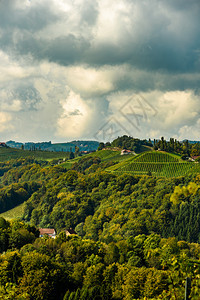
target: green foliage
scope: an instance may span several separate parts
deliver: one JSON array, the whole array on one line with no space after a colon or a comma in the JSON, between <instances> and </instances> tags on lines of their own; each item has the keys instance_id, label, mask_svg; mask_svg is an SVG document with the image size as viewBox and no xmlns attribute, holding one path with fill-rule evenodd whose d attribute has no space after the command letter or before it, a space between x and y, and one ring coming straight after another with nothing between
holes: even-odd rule
<instances>
[{"instance_id":1,"label":"green foliage","mask_svg":"<svg viewBox=\"0 0 200 300\"><path fill-rule=\"evenodd\" d=\"M32 243L39 235L39 231L34 227L24 223L24 222L18 220L6 221L4 218L0 217L0 253L9 249L18 249L27 244L28 243Z\"/></svg>"},{"instance_id":2,"label":"green foliage","mask_svg":"<svg viewBox=\"0 0 200 300\"><path fill-rule=\"evenodd\" d=\"M193 173L183 177L154 177L154 171L149 167L152 176L142 175L135 175L131 172L123 172L122 176L115 172L102 171L107 163L119 154L109 150L103 150L76 160L75 170L67 170L60 165L43 164L33 160L19 160L0 165L9 169L1 177L0 190L1 210L14 206L19 203L24 203L24 213L23 218L26 222L19 220L8 221L0 217L0 293L0 299L23 299L114 299L182 299L184 292L184 281L187 275L192 278L192 299L198 299L199 291L200 233L200 176ZM165 166L160 172L164 172L170 165L198 166L198 164L182 162L179 156L158 152L150 152L132 157L128 157L109 169L140 165ZM45 238L37 238L39 233L35 226L55 228L58 234L57 239ZM64 230L71 227L75 229L78 235L74 235L67 237Z\"/></svg>"},{"instance_id":3,"label":"green foliage","mask_svg":"<svg viewBox=\"0 0 200 300\"><path fill-rule=\"evenodd\" d=\"M61 166L42 166L36 163L22 164L16 168L12 168L3 175L2 180L3 185L0 189L1 199L1 211L6 210L24 201L24 220L29 221L33 224L42 227L54 227L58 232L66 228L77 228L77 232L80 236L103 241L109 243L121 240L132 235L156 233L161 234L164 238L174 234L180 239L184 239L193 242L198 242L200 238L198 231L199 226L198 211L198 179L187 178L157 179L153 176L135 176L125 172L124 175L119 176L98 170L90 173L88 168L91 160L93 167L97 159L93 155L92 158L84 158L76 167L88 174L81 174L74 170L67 171ZM148 159L154 160L158 159L160 164L181 164L176 156L163 153L151 152L127 159L126 163L120 162L121 166L135 164L148 164ZM140 259L136 256L131 257L129 263L133 265L140 265ZM102 150L103 154L108 150ZM7 238L2 236L3 240Z\"/></svg>"},{"instance_id":4,"label":"green foliage","mask_svg":"<svg viewBox=\"0 0 200 300\"><path fill-rule=\"evenodd\" d=\"M117 147L131 150L137 152L141 152L142 148L143 145L151 147L153 146L151 142L146 140L135 139L132 137L124 135L124 136L119 137L112 142L111 145L113 147Z\"/></svg>"},{"instance_id":5,"label":"green foliage","mask_svg":"<svg viewBox=\"0 0 200 300\"><path fill-rule=\"evenodd\" d=\"M105 146L106 145L102 142L99 143L98 151L102 150Z\"/></svg>"},{"instance_id":6,"label":"green foliage","mask_svg":"<svg viewBox=\"0 0 200 300\"><path fill-rule=\"evenodd\" d=\"M85 170L89 168L93 165L95 164L96 165L100 164L101 160L100 158L96 157L87 157L83 158L76 163L73 164L72 169L80 172L84 173Z\"/></svg>"},{"instance_id":7,"label":"green foliage","mask_svg":"<svg viewBox=\"0 0 200 300\"><path fill-rule=\"evenodd\" d=\"M61 233L55 240L50 238L44 239L40 238L31 243L27 242L20 250L9 251L0 257L0 297L3 299L39 299L50 300L56 299L60 300L65 299L98 299L102 300L127 299L182 299L184 294L184 283L186 276L192 277L192 289L191 293L192 299L198 299L199 293L199 271L200 249L199 244L192 244L182 241L178 242L175 238L162 239L160 235L155 234L147 235L132 236L122 242L112 242L107 245L102 242L95 242L91 240L85 240L75 236L66 239ZM1 220L2 227L6 229L9 224L10 232L14 232L26 225L16 221L7 224L4 220ZM136 262L133 258L140 258L140 263L130 263L130 258Z\"/></svg>"},{"instance_id":8,"label":"green foliage","mask_svg":"<svg viewBox=\"0 0 200 300\"><path fill-rule=\"evenodd\" d=\"M185 159L190 156L199 156L200 154L200 146L199 142L195 143L192 143L187 140L185 140L181 142L176 140L177 139L172 138L171 137L169 141L167 141L162 136L160 140L154 140L154 149L157 150L165 151L173 153L177 153L182 155L183 159Z\"/></svg>"}]
</instances>

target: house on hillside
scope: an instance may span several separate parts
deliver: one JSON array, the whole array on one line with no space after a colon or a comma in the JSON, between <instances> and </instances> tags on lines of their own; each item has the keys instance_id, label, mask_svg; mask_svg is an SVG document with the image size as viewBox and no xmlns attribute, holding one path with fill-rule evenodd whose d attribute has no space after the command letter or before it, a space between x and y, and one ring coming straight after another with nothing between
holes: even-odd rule
<instances>
[{"instance_id":1,"label":"house on hillside","mask_svg":"<svg viewBox=\"0 0 200 300\"><path fill-rule=\"evenodd\" d=\"M192 157L188 157L190 158L187 160L192 161L197 163L198 161L195 160L200 158L200 156L190 156Z\"/></svg>"},{"instance_id":2,"label":"house on hillside","mask_svg":"<svg viewBox=\"0 0 200 300\"><path fill-rule=\"evenodd\" d=\"M68 228L70 229L66 230L66 236L68 236L73 234L77 234L72 228Z\"/></svg>"},{"instance_id":3,"label":"house on hillside","mask_svg":"<svg viewBox=\"0 0 200 300\"><path fill-rule=\"evenodd\" d=\"M44 237L46 235L52 238L55 238L56 237L56 233L55 229L51 228L39 228L40 235L38 236L40 237Z\"/></svg>"},{"instance_id":4,"label":"house on hillside","mask_svg":"<svg viewBox=\"0 0 200 300\"><path fill-rule=\"evenodd\" d=\"M121 155L125 155L133 153L132 152L132 151L125 149L124 148L121 152Z\"/></svg>"}]
</instances>

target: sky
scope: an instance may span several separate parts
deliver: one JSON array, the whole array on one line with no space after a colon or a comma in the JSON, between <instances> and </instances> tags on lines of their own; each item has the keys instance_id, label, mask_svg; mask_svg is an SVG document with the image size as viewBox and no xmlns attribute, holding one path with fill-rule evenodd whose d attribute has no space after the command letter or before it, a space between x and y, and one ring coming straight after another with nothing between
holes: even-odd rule
<instances>
[{"instance_id":1,"label":"sky","mask_svg":"<svg viewBox=\"0 0 200 300\"><path fill-rule=\"evenodd\" d=\"M200 0L194 0L40 0L0 0L0 141L14 140L23 142L38 141L66 142L73 140L90 140L109 141L124 134L144 139L161 137L183 139L200 140Z\"/></svg>"}]
</instances>

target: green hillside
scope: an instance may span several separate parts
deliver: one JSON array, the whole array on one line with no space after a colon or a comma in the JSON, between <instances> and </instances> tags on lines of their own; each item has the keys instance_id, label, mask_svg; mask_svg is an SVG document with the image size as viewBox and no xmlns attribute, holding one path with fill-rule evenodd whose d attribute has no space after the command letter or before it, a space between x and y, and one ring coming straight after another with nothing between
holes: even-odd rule
<instances>
[{"instance_id":1,"label":"green hillside","mask_svg":"<svg viewBox=\"0 0 200 300\"><path fill-rule=\"evenodd\" d=\"M134 154L126 155L121 155L121 151L117 150L100 150L83 156L77 157L73 159L67 161L61 164L61 165L67 169L70 169L74 163L76 163L80 161L81 159L86 158L96 158L94 157L100 158L102 162L115 162L126 161L131 158L135 157L135 155Z\"/></svg>"},{"instance_id":2,"label":"green hillside","mask_svg":"<svg viewBox=\"0 0 200 300\"><path fill-rule=\"evenodd\" d=\"M119 161L121 156L120 153L120 151L110 150L99 150L101 151L94 152L88 156L95 157L97 157L101 159L103 161L115 161L113 160Z\"/></svg>"},{"instance_id":3,"label":"green hillside","mask_svg":"<svg viewBox=\"0 0 200 300\"><path fill-rule=\"evenodd\" d=\"M151 174L155 176L168 177L172 177L183 176L191 172L195 173L199 171L200 167L198 163L188 162L181 160L180 156L164 152L150 151L152 152L146 152L134 157L129 159L114 166L107 168L107 171L116 173L121 174L126 173L130 173L134 175L140 175Z\"/></svg>"},{"instance_id":4,"label":"green hillside","mask_svg":"<svg viewBox=\"0 0 200 300\"><path fill-rule=\"evenodd\" d=\"M180 161L180 157L177 155L176 155L169 153L163 152L151 151L153 152L143 153L135 158L135 161L138 162L152 162L156 163L159 162L163 163L170 162L176 162Z\"/></svg>"},{"instance_id":5,"label":"green hillside","mask_svg":"<svg viewBox=\"0 0 200 300\"><path fill-rule=\"evenodd\" d=\"M0 299L69 300L97 299L101 300L140 299L183 299L185 279L188 275L192 280L190 299L199 299L200 243L200 176L194 173L198 171L200 164L181 160L181 156L159 151L154 151L138 154L121 155L120 150L114 148L95 152L66 161L60 165L60 160L55 158L59 153L28 151L31 154L44 154L43 159L50 160L49 155L53 155L54 161L48 163L34 159L25 158L27 151L13 151L15 155L21 155L22 159L0 162L0 238ZM50 228L56 231L56 239L38 237L40 228ZM76 235L66 236L66 229L75 229ZM2 149L1 153L5 155L7 161L10 149ZM155 176L134 176L150 173ZM181 174L187 174L186 176L175 178Z\"/></svg>"},{"instance_id":6,"label":"green hillside","mask_svg":"<svg viewBox=\"0 0 200 300\"><path fill-rule=\"evenodd\" d=\"M68 153L64 152L59 152L41 151L35 151L23 150L11 148L6 148L2 147L1 149L0 147L0 162L9 161L7 160L16 159L30 157L32 157L39 160L49 160L53 159L66 158L68 155Z\"/></svg>"},{"instance_id":7,"label":"green hillside","mask_svg":"<svg viewBox=\"0 0 200 300\"><path fill-rule=\"evenodd\" d=\"M7 220L15 219L18 218L22 218L24 213L24 207L25 203L23 203L5 212L0 214L0 217L2 217L6 219Z\"/></svg>"}]
</instances>

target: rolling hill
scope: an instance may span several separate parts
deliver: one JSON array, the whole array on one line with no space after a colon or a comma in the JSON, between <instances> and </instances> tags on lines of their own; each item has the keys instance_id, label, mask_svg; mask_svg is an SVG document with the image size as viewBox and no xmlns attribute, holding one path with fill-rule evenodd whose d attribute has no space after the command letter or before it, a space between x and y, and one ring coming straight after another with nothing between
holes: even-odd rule
<instances>
[{"instance_id":1,"label":"rolling hill","mask_svg":"<svg viewBox=\"0 0 200 300\"><path fill-rule=\"evenodd\" d=\"M77 163L79 161L84 157L85 158L89 158L89 157L93 158L95 157L100 158L102 162L116 162L125 161L131 157L132 157L136 156L134 154L126 155L121 155L121 150L105 149L107 150L102 150L90 153L83 156L80 156L73 159L67 161L61 164L61 165L67 169L70 169L73 164L73 163Z\"/></svg>"},{"instance_id":2,"label":"rolling hill","mask_svg":"<svg viewBox=\"0 0 200 300\"><path fill-rule=\"evenodd\" d=\"M150 174L155 176L166 177L174 177L183 176L191 172L198 172L200 169L199 163L189 162L184 161L177 155L164 152L152 151L150 152L146 152L136 156L133 159L132 157L115 165L108 168L107 169L108 172L112 172L120 174L126 173L130 173L136 175L145 175Z\"/></svg>"},{"instance_id":3,"label":"rolling hill","mask_svg":"<svg viewBox=\"0 0 200 300\"><path fill-rule=\"evenodd\" d=\"M16 149L12 148L0 147L0 162L9 161L7 160L16 159L30 157L32 157L38 160L45 160L60 159L68 157L66 152L59 152L41 151L38 150L34 151L24 150Z\"/></svg>"}]
</instances>

